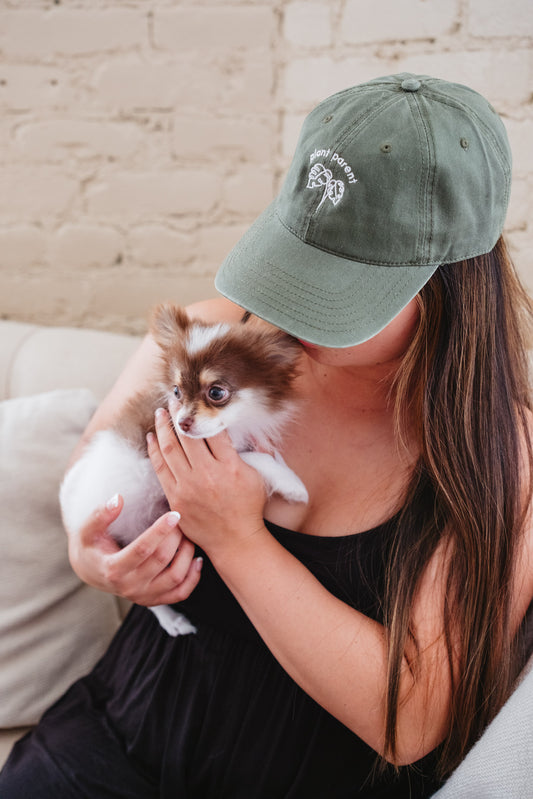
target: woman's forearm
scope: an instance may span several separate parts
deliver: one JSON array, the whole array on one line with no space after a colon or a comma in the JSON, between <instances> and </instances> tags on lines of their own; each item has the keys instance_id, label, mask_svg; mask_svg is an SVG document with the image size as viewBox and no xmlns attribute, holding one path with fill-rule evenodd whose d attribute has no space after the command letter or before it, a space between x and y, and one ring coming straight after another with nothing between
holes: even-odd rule
<instances>
[{"instance_id":1,"label":"woman's forearm","mask_svg":"<svg viewBox=\"0 0 533 799\"><path fill-rule=\"evenodd\" d=\"M385 695L387 654L384 628L380 624L351 608L328 592L312 574L271 536L266 529L247 538L237 551L221 551L214 556L214 565L278 661L303 690L374 749L383 754L385 731ZM435 699L434 712L428 712L427 682L416 685L407 666L401 678L397 763L414 762L436 746L443 737L442 701Z\"/></svg>"}]
</instances>

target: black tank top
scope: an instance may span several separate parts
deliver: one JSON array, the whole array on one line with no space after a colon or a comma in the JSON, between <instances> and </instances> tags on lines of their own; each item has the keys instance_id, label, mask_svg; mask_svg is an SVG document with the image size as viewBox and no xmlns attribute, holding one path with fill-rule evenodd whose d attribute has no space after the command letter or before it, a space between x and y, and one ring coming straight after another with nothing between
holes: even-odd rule
<instances>
[{"instance_id":1,"label":"black tank top","mask_svg":"<svg viewBox=\"0 0 533 799\"><path fill-rule=\"evenodd\" d=\"M329 592L352 607L379 622L383 621L382 602L387 554L397 520L396 516L383 524L364 532L331 537L310 535L287 529L265 520L267 528L280 544L304 564ZM207 557L199 550L204 558L202 577L198 586L188 599L174 607L197 625L205 623L252 641L260 642L260 637L244 612L215 570ZM262 569L259 562L256 569Z\"/></svg>"},{"instance_id":2,"label":"black tank top","mask_svg":"<svg viewBox=\"0 0 533 799\"><path fill-rule=\"evenodd\" d=\"M200 583L187 601L176 606L198 626L196 635L169 637L146 608L134 606L103 658L89 675L78 681L44 717L35 736L27 738L23 755L17 755L23 788L46 784L57 792L66 779L70 787L60 795L102 798L101 785L113 785L113 796L202 799L428 799L437 788L434 754L410 767L376 773L376 752L305 693L279 665L206 557ZM380 622L385 566L395 530L395 519L364 533L334 537L309 536L266 523L272 535L308 568L333 595ZM7 790L6 796L28 795ZM94 776L104 780L95 787ZM58 773L69 776L58 781Z\"/></svg>"},{"instance_id":3,"label":"black tank top","mask_svg":"<svg viewBox=\"0 0 533 799\"><path fill-rule=\"evenodd\" d=\"M368 799L419 799L430 796L440 785L435 778L436 752L431 753L412 767L402 767L398 774L391 770L379 777L374 773L377 757L375 752L304 693L281 668L209 560L205 558L200 583L188 599L176 607L198 626L197 644L208 654L210 663L215 654L222 659L216 668L218 693L228 672L227 696L231 698L231 710L222 712L212 697L209 705L213 720L223 718L223 728L232 741L228 726L233 723L249 731L249 740L260 744L261 751L269 753L270 766L263 769L255 765L254 778L258 797L282 797L291 799L364 797ZM395 516L383 524L364 532L333 537L317 536L296 532L266 521L269 532L311 572L337 598L382 624L386 566L399 518ZM288 774L295 766L295 761L301 761L301 767L290 791L280 792L273 775ZM235 744L231 743L228 749L245 767L248 757L236 755ZM258 711L257 685L265 705ZM235 698L235 680L240 678L238 694ZM268 707L277 708L273 719ZM295 751L300 740L303 750ZM273 753L273 740L277 745Z\"/></svg>"}]
</instances>

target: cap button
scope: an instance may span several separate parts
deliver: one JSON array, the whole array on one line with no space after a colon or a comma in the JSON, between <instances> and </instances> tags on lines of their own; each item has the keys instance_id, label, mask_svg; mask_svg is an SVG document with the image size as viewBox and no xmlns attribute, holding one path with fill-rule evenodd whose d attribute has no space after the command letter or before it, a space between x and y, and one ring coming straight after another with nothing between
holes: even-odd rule
<instances>
[{"instance_id":1,"label":"cap button","mask_svg":"<svg viewBox=\"0 0 533 799\"><path fill-rule=\"evenodd\" d=\"M405 91L414 92L418 91L421 85L420 81L414 78L408 78L403 80L401 84L401 88Z\"/></svg>"}]
</instances>

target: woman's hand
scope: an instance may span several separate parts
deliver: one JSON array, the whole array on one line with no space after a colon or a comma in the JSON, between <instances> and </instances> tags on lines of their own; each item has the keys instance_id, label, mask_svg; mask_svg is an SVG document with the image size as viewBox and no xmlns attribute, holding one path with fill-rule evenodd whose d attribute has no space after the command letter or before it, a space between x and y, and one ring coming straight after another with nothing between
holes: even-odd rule
<instances>
[{"instance_id":1,"label":"woman's hand","mask_svg":"<svg viewBox=\"0 0 533 799\"><path fill-rule=\"evenodd\" d=\"M203 548L211 557L222 548L230 550L251 535L267 532L262 519L266 496L263 480L257 472L243 461L235 450L227 433L223 432L207 441L176 435L167 410L160 409L156 414L156 435L148 436L148 453L171 508L181 513L180 528L188 538Z\"/></svg>"},{"instance_id":2,"label":"woman's hand","mask_svg":"<svg viewBox=\"0 0 533 799\"><path fill-rule=\"evenodd\" d=\"M194 546L183 534L179 527L179 514L170 512L164 515L129 545L121 549L108 532L108 527L119 515L123 506L123 499L119 496L94 512L77 535L69 534L69 556L73 569L83 581L101 590L124 597L137 604L150 606L180 602L188 597L199 582L202 562L200 558L194 558Z\"/></svg>"}]
</instances>

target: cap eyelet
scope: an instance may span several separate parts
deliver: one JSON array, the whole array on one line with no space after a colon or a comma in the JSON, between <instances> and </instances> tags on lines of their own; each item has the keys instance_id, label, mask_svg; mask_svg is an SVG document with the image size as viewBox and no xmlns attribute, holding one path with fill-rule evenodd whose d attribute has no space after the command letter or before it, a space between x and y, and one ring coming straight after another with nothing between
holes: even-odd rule
<instances>
[{"instance_id":1,"label":"cap eyelet","mask_svg":"<svg viewBox=\"0 0 533 799\"><path fill-rule=\"evenodd\" d=\"M333 115L329 114L322 119L323 123L328 123L333 119Z\"/></svg>"},{"instance_id":2,"label":"cap eyelet","mask_svg":"<svg viewBox=\"0 0 533 799\"><path fill-rule=\"evenodd\" d=\"M462 137L460 140L460 144L463 149L466 150L469 148L469 142L466 138Z\"/></svg>"},{"instance_id":3,"label":"cap eyelet","mask_svg":"<svg viewBox=\"0 0 533 799\"><path fill-rule=\"evenodd\" d=\"M390 143L383 143L380 148L381 152L385 153L386 154L390 153L392 149L392 144Z\"/></svg>"}]
</instances>

